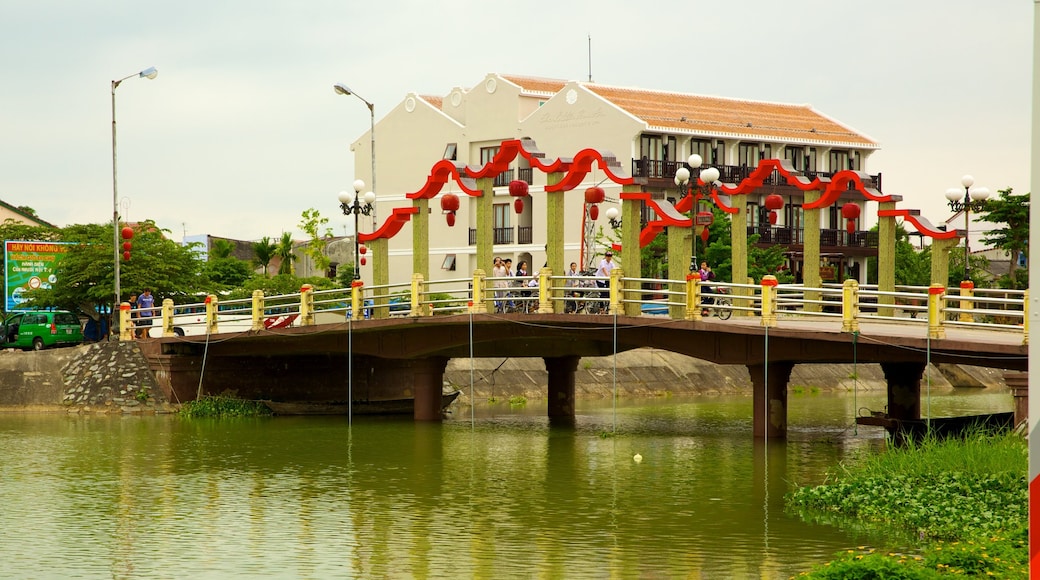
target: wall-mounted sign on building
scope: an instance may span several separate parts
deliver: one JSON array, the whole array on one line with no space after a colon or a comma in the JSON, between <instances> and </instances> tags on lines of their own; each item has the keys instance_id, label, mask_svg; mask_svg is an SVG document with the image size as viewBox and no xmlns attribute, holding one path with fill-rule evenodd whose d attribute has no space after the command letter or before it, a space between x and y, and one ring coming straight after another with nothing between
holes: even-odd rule
<instances>
[{"instance_id":1,"label":"wall-mounted sign on building","mask_svg":"<svg viewBox=\"0 0 1040 580\"><path fill-rule=\"evenodd\" d=\"M56 273L57 265L67 252L69 243L61 242L28 241L18 240L6 240L4 244L5 254L5 282L6 312L25 310L22 306L26 299L24 295L29 289L48 288L57 280Z\"/></svg>"}]
</instances>

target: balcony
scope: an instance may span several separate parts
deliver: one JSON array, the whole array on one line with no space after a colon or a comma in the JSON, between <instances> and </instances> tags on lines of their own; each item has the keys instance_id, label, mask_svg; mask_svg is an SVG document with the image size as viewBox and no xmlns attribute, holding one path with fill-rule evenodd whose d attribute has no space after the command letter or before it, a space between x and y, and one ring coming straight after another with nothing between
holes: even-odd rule
<instances>
[{"instance_id":1,"label":"balcony","mask_svg":"<svg viewBox=\"0 0 1040 580\"><path fill-rule=\"evenodd\" d=\"M820 247L833 249L835 250L856 248L877 250L878 245L878 231L855 231L850 234L847 230L837 229L821 229L820 234ZM794 228L778 226L759 225L747 227L748 236L759 234L758 245L769 246L773 245L800 246L804 245L804 230L800 228Z\"/></svg>"},{"instance_id":2,"label":"balcony","mask_svg":"<svg viewBox=\"0 0 1040 580\"><path fill-rule=\"evenodd\" d=\"M512 244L514 239L514 228L510 227L501 228L497 227L493 231L493 244L497 245L504 244ZM477 237L477 232L476 228L469 228L469 238L468 243L472 246L476 245ZM530 240L531 232L531 228L518 228L521 230L527 230L527 236ZM521 240L525 234L521 231ZM530 241L524 242L522 241L519 243L531 243Z\"/></svg>"},{"instance_id":3,"label":"balcony","mask_svg":"<svg viewBox=\"0 0 1040 580\"><path fill-rule=\"evenodd\" d=\"M685 162L667 160L632 159L632 176L646 178L650 187L667 189L674 186L675 171L680 167L685 166ZM716 166L720 172L720 181L727 183L739 183L749 176L756 168L745 166L722 165ZM786 180L777 172L773 172L762 184L772 186L787 186ZM833 176L834 172L809 171L802 174L810 180L818 177L829 178ZM874 180L875 189L882 191L881 179L883 175L879 173L869 176Z\"/></svg>"}]
</instances>

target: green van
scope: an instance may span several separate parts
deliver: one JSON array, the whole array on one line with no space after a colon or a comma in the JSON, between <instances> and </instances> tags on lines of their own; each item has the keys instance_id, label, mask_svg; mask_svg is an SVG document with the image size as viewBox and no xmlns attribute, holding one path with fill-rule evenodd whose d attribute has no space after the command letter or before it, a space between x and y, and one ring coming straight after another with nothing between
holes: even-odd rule
<instances>
[{"instance_id":1,"label":"green van","mask_svg":"<svg viewBox=\"0 0 1040 580\"><path fill-rule=\"evenodd\" d=\"M41 350L48 347L77 345L83 342L83 336L78 317L73 313L66 311L40 311L15 313L9 316L0 327L0 338L3 348L15 348Z\"/></svg>"}]
</instances>

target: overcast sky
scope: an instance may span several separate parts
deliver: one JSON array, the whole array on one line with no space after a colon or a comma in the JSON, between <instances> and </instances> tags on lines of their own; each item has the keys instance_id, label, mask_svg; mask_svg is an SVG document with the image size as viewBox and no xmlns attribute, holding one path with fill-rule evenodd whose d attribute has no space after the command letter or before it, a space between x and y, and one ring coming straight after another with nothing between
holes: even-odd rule
<instances>
[{"instance_id":1,"label":"overcast sky","mask_svg":"<svg viewBox=\"0 0 1040 580\"><path fill-rule=\"evenodd\" d=\"M341 81L375 104L377 121L410 91L445 96L454 86L474 86L489 72L583 80L589 78L589 35L592 79L604 84L809 105L880 142L882 149L870 159L867 171L883 173L884 193L904 195L903 207L918 208L936 224L949 215L943 194L967 172L993 191L1008 187L1028 192L1033 1L1027 0L873 0L866 2L823 0L663 1L647 3L613 0L536 3L311 0L300 2L0 0L0 199L15 206L27 205L55 225L110 222L112 209L111 82L154 65L160 70L155 81L133 77L116 89L119 199L125 216L134 221L153 219L179 240L184 233L255 239L291 230L298 238L301 211L316 207L340 235L347 220L339 213L337 194L355 180L349 144L369 129L369 113L361 100L335 95L331 85Z\"/></svg>"}]
</instances>

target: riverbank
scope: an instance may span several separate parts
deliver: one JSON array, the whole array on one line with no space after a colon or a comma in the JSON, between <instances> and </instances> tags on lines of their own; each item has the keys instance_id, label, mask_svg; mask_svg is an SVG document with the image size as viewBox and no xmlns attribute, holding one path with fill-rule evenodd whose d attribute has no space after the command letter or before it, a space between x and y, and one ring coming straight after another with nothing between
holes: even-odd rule
<instances>
[{"instance_id":1,"label":"riverbank","mask_svg":"<svg viewBox=\"0 0 1040 580\"><path fill-rule=\"evenodd\" d=\"M166 399L135 342L106 342L67 348L26 352L10 349L0 352L0 411L147 414L174 412L178 406ZM611 356L580 359L575 375L577 398L610 398L615 390L620 398L651 397L674 395L705 395L750 393L751 383L747 368L741 365L719 365L658 349L638 349ZM547 397L547 375L541 358L451 359L444 374L445 386L463 391L458 404L469 404L470 388L476 400L519 398L535 400ZM806 364L795 365L788 388L810 392L885 390L886 383L879 365ZM1005 387L1000 370L952 365L942 365L928 369L931 390L941 391L958 387L1001 388Z\"/></svg>"}]
</instances>

